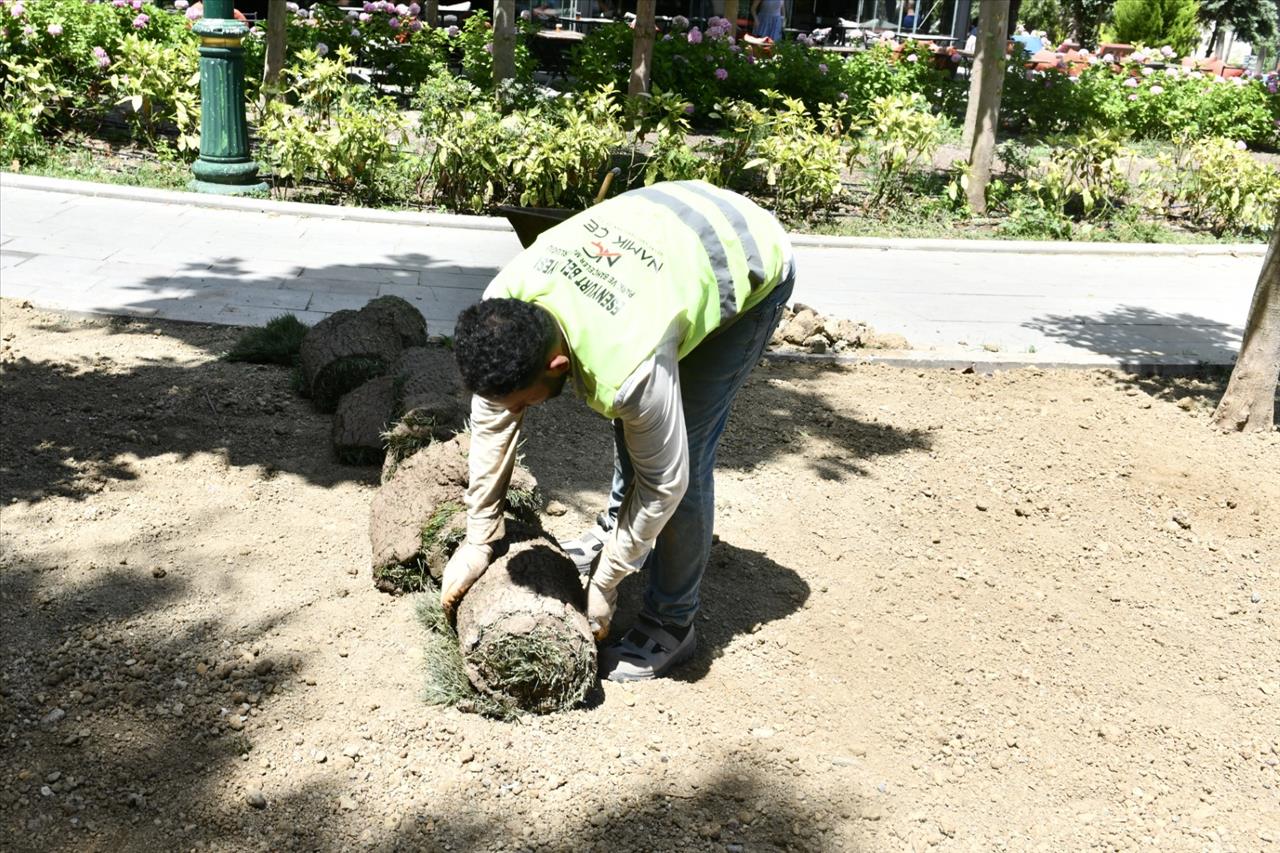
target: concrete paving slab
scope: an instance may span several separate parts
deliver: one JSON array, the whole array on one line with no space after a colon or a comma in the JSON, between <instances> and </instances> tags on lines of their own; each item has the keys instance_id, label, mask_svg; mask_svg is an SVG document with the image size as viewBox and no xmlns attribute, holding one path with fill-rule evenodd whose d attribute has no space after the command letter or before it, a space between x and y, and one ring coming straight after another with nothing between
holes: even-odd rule
<instances>
[{"instance_id":1,"label":"concrete paving slab","mask_svg":"<svg viewBox=\"0 0 1280 853\"><path fill-rule=\"evenodd\" d=\"M207 199L198 196L54 182L46 189L6 175L0 228L0 296L20 296L54 308L144 314L209 322L263 323L287 309L312 322L337 309L361 306L376 294L403 295L422 311L434 333L450 333L457 312L478 298L493 275L520 250L512 231L494 220ZM1134 247L798 238L796 299L831 315L870 323L877 331L905 334L917 351L887 356L903 362L1031 362L1094 364L1133 358L1182 363L1232 360L1262 257L1255 247ZM119 222L117 229L88 227Z\"/></svg>"}]
</instances>

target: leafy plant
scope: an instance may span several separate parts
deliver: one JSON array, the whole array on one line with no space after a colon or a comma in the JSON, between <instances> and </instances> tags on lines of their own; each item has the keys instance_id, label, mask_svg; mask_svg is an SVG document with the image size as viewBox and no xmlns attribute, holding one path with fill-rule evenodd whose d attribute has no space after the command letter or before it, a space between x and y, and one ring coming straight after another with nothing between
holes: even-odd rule
<instances>
[{"instance_id":1,"label":"leafy plant","mask_svg":"<svg viewBox=\"0 0 1280 853\"><path fill-rule=\"evenodd\" d=\"M835 200L843 192L840 178L842 161L840 140L822 131L800 100L770 92L765 95L780 106L772 110L741 109L736 115L745 119L745 126L732 128L729 135L749 139L748 150L754 156L741 167L746 171L758 170L764 180L764 191L776 213L784 217L809 217Z\"/></svg>"},{"instance_id":2,"label":"leafy plant","mask_svg":"<svg viewBox=\"0 0 1280 853\"><path fill-rule=\"evenodd\" d=\"M296 362L303 340L310 329L293 314L283 314L268 321L264 327L251 329L245 332L225 356L226 361L268 364L292 365Z\"/></svg>"},{"instance_id":3,"label":"leafy plant","mask_svg":"<svg viewBox=\"0 0 1280 853\"><path fill-rule=\"evenodd\" d=\"M1263 235L1268 232L1273 222L1274 211L1280 203L1280 170L1252 159L1244 144L1221 138L1211 138L1180 146L1173 156L1161 158L1159 178L1164 186L1160 204L1183 203L1191 219L1218 234L1230 233Z\"/></svg>"},{"instance_id":4,"label":"leafy plant","mask_svg":"<svg viewBox=\"0 0 1280 853\"><path fill-rule=\"evenodd\" d=\"M298 63L285 70L290 83L286 99L271 102L259 130L265 160L271 164L277 178L323 181L342 193L368 198L374 195L380 180L396 160L398 150L392 139L405 130L405 122L391 99L373 94L369 89L347 82L347 66L354 60L351 51L340 47L331 59L323 59L314 51L303 51L298 57Z\"/></svg>"},{"instance_id":5,"label":"leafy plant","mask_svg":"<svg viewBox=\"0 0 1280 853\"><path fill-rule=\"evenodd\" d=\"M1116 209L1128 190L1128 183L1116 160L1124 150L1114 134L1099 131L1076 137L1070 145L1052 149L1049 156L1041 163L1039 171L1026 180L1025 191L1038 197L1048 210L1059 216L1066 216L1069 210L1086 218L1107 215Z\"/></svg>"},{"instance_id":6,"label":"leafy plant","mask_svg":"<svg viewBox=\"0 0 1280 853\"><path fill-rule=\"evenodd\" d=\"M942 119L931 113L923 96L914 94L880 97L871 102L867 118L856 126L861 131L850 156L851 165L859 165L869 169L872 181L870 203L875 206L901 200L908 176L930 160L941 142Z\"/></svg>"},{"instance_id":7,"label":"leafy plant","mask_svg":"<svg viewBox=\"0 0 1280 853\"><path fill-rule=\"evenodd\" d=\"M120 44L109 80L118 102L129 106L136 127L141 137L154 145L161 125L172 125L177 131L177 150L196 154L199 146L200 109L198 51L193 43L186 41L167 46L129 34Z\"/></svg>"}]
</instances>

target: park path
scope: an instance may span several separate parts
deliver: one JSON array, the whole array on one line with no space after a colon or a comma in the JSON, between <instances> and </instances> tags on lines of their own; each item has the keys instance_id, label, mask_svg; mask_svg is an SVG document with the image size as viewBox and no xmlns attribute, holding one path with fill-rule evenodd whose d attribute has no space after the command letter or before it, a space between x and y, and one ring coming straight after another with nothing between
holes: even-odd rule
<instances>
[{"instance_id":1,"label":"park path","mask_svg":"<svg viewBox=\"0 0 1280 853\"><path fill-rule=\"evenodd\" d=\"M0 178L0 295L53 309L224 324L256 325L287 311L311 324L337 309L358 307L376 295L401 295L421 309L433 333L449 334L458 311L478 298L489 278L521 249L513 232L490 219L337 210L252 200L215 200L184 194L7 175ZM870 323L877 331L903 334L913 350L891 354L898 360L940 363L1157 364L1229 363L1234 359L1261 259L1260 247L1156 248L1150 254L1107 246L1080 251L1075 245L915 241L884 241L797 237L798 278L795 299L827 314Z\"/></svg>"}]
</instances>

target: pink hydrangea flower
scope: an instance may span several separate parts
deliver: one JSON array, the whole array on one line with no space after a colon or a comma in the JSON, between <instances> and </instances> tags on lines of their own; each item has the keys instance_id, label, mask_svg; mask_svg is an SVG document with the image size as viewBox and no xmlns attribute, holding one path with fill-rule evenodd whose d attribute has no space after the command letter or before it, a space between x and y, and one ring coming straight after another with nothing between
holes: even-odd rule
<instances>
[{"instance_id":1,"label":"pink hydrangea flower","mask_svg":"<svg viewBox=\"0 0 1280 853\"><path fill-rule=\"evenodd\" d=\"M98 46L93 48L92 52L98 64L100 69L105 70L111 65L111 58L103 47Z\"/></svg>"},{"instance_id":2,"label":"pink hydrangea flower","mask_svg":"<svg viewBox=\"0 0 1280 853\"><path fill-rule=\"evenodd\" d=\"M1129 77L1125 79L1122 85L1125 87L1132 88L1137 87L1139 84L1138 79L1133 77Z\"/></svg>"},{"instance_id":3,"label":"pink hydrangea flower","mask_svg":"<svg viewBox=\"0 0 1280 853\"><path fill-rule=\"evenodd\" d=\"M318 56L322 57L326 56L329 52L329 48L326 44L322 42L317 42L315 49Z\"/></svg>"},{"instance_id":4,"label":"pink hydrangea flower","mask_svg":"<svg viewBox=\"0 0 1280 853\"><path fill-rule=\"evenodd\" d=\"M192 6L186 10L185 15L187 19L194 21L199 19L203 16L202 7Z\"/></svg>"},{"instance_id":5,"label":"pink hydrangea flower","mask_svg":"<svg viewBox=\"0 0 1280 853\"><path fill-rule=\"evenodd\" d=\"M1127 97L1129 101L1137 101L1139 96L1135 94L1131 94Z\"/></svg>"},{"instance_id":6,"label":"pink hydrangea flower","mask_svg":"<svg viewBox=\"0 0 1280 853\"><path fill-rule=\"evenodd\" d=\"M47 31L50 36L57 37L63 35L63 27L57 23L52 23L47 26Z\"/></svg>"},{"instance_id":7,"label":"pink hydrangea flower","mask_svg":"<svg viewBox=\"0 0 1280 853\"><path fill-rule=\"evenodd\" d=\"M692 27L687 34L687 41L691 44L698 44L702 42L703 36L701 32L697 27Z\"/></svg>"},{"instance_id":8,"label":"pink hydrangea flower","mask_svg":"<svg viewBox=\"0 0 1280 853\"><path fill-rule=\"evenodd\" d=\"M190 5L189 0L175 0L174 5L175 9L179 11L184 11L189 8Z\"/></svg>"},{"instance_id":9,"label":"pink hydrangea flower","mask_svg":"<svg viewBox=\"0 0 1280 853\"><path fill-rule=\"evenodd\" d=\"M361 12L359 15L359 21L362 23L367 23L372 18L371 13L367 12Z\"/></svg>"},{"instance_id":10,"label":"pink hydrangea flower","mask_svg":"<svg viewBox=\"0 0 1280 853\"><path fill-rule=\"evenodd\" d=\"M136 11L140 11L143 5L143 0L131 0L131 7Z\"/></svg>"},{"instance_id":11,"label":"pink hydrangea flower","mask_svg":"<svg viewBox=\"0 0 1280 853\"><path fill-rule=\"evenodd\" d=\"M1158 85L1154 85L1150 88L1150 92L1154 95L1162 94L1165 90L1163 87L1157 84Z\"/></svg>"},{"instance_id":12,"label":"pink hydrangea flower","mask_svg":"<svg viewBox=\"0 0 1280 853\"><path fill-rule=\"evenodd\" d=\"M10 14L12 18L17 19L21 18L25 13L25 6L20 2L10 7Z\"/></svg>"},{"instance_id":13,"label":"pink hydrangea flower","mask_svg":"<svg viewBox=\"0 0 1280 853\"><path fill-rule=\"evenodd\" d=\"M825 75L828 73L829 69L828 65L825 63L819 63L818 68L820 74Z\"/></svg>"},{"instance_id":14,"label":"pink hydrangea flower","mask_svg":"<svg viewBox=\"0 0 1280 853\"><path fill-rule=\"evenodd\" d=\"M912 53L906 57L906 61L914 63L918 61L918 54Z\"/></svg>"},{"instance_id":15,"label":"pink hydrangea flower","mask_svg":"<svg viewBox=\"0 0 1280 853\"><path fill-rule=\"evenodd\" d=\"M722 67L719 67L715 69L714 75L718 81L725 81L728 77L728 71Z\"/></svg>"},{"instance_id":16,"label":"pink hydrangea flower","mask_svg":"<svg viewBox=\"0 0 1280 853\"><path fill-rule=\"evenodd\" d=\"M451 38L458 36L461 30L455 25L451 25L447 30L447 35Z\"/></svg>"},{"instance_id":17,"label":"pink hydrangea flower","mask_svg":"<svg viewBox=\"0 0 1280 853\"><path fill-rule=\"evenodd\" d=\"M1239 150L1247 150L1247 144L1242 140L1238 140L1235 144L1235 148Z\"/></svg>"},{"instance_id":18,"label":"pink hydrangea flower","mask_svg":"<svg viewBox=\"0 0 1280 853\"><path fill-rule=\"evenodd\" d=\"M144 13L141 13L136 16L132 22L133 29L144 29L148 24L150 19L148 15Z\"/></svg>"},{"instance_id":19,"label":"pink hydrangea flower","mask_svg":"<svg viewBox=\"0 0 1280 853\"><path fill-rule=\"evenodd\" d=\"M388 26L392 29L397 29L400 27L401 23L399 19L395 17L390 17L387 22Z\"/></svg>"}]
</instances>

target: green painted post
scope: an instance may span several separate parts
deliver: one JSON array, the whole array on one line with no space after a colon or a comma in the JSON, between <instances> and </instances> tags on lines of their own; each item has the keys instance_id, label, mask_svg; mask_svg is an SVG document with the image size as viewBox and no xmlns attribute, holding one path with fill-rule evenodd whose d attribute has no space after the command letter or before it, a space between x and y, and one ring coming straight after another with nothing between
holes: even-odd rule
<instances>
[{"instance_id":1,"label":"green painted post","mask_svg":"<svg viewBox=\"0 0 1280 853\"><path fill-rule=\"evenodd\" d=\"M202 192L221 194L239 194L267 190L267 185L257 179L258 166L249 156L245 107L243 39L248 30L247 24L234 19L234 0L205 0L204 15L192 28L200 36L201 136L200 155L192 169L195 178L190 185L192 189Z\"/></svg>"}]
</instances>

